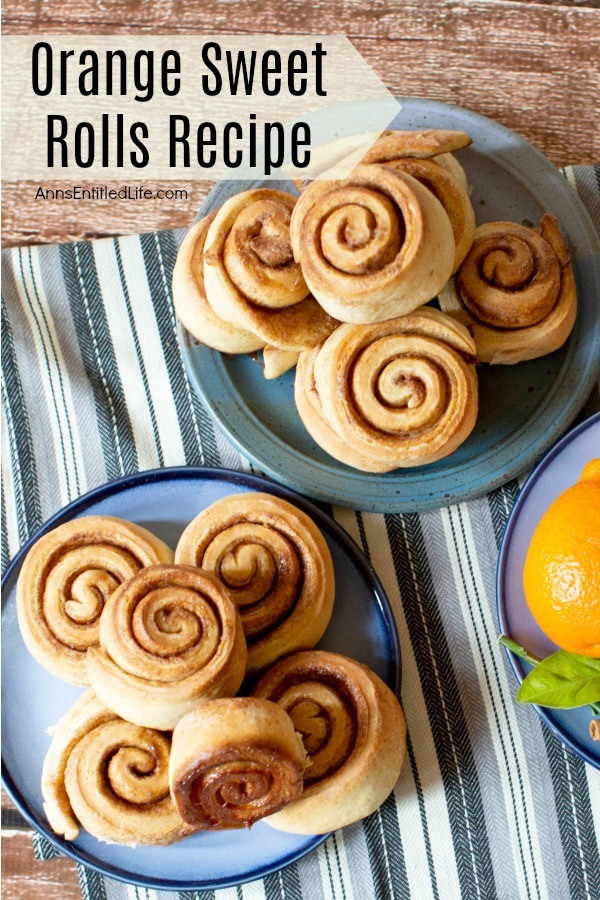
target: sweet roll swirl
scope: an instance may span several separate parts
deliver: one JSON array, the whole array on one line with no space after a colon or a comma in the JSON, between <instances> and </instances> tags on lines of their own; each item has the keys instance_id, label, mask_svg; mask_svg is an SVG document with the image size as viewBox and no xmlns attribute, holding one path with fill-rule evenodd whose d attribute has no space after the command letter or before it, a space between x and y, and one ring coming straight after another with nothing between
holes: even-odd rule
<instances>
[{"instance_id":1,"label":"sweet roll swirl","mask_svg":"<svg viewBox=\"0 0 600 900\"><path fill-rule=\"evenodd\" d=\"M240 687L245 673L247 653L243 631L237 611L219 582L209 574L190 566L153 566L140 572L122 586L109 600L102 615L100 631L100 647L88 650L87 668L90 681L99 698L119 715L135 724L165 730L172 729L182 716L203 702L222 696L233 696Z\"/></svg>"},{"instance_id":2,"label":"sweet roll swirl","mask_svg":"<svg viewBox=\"0 0 600 900\"><path fill-rule=\"evenodd\" d=\"M20 629L26 645L37 661L57 677L76 684L88 684L85 661L87 649L99 643L100 616L108 600L119 585L143 568L155 564L172 562L173 554L169 547L147 530L127 521L107 516L91 516L79 518L61 525L41 537L28 553L19 576L17 588L17 607Z\"/></svg>"},{"instance_id":3,"label":"sweet roll swirl","mask_svg":"<svg viewBox=\"0 0 600 900\"><path fill-rule=\"evenodd\" d=\"M249 826L260 819L277 811L302 794L305 751L290 719L280 707L266 700L251 698L214 700L187 715L175 728L170 766L170 782L173 799L182 819L195 828L209 830Z\"/></svg>"},{"instance_id":4,"label":"sweet roll swirl","mask_svg":"<svg viewBox=\"0 0 600 900\"><path fill-rule=\"evenodd\" d=\"M297 833L322 833L342 827L370 814L385 800L397 781L405 753L406 727L402 709L396 697L380 678L366 666L339 654L324 651L301 652L281 660L265 673L254 690L253 695L277 703L290 717L297 732L301 733L308 760L302 797L267 820L274 828Z\"/></svg>"},{"instance_id":5,"label":"sweet roll swirl","mask_svg":"<svg viewBox=\"0 0 600 900\"><path fill-rule=\"evenodd\" d=\"M176 549L176 562L197 566L217 577L226 588L239 611L248 646L248 672L257 672L285 653L313 647L323 635L331 616L335 590L333 568L330 552L320 531L308 516L288 502L266 493L243 493L221 499L199 514L183 533Z\"/></svg>"}]
</instances>

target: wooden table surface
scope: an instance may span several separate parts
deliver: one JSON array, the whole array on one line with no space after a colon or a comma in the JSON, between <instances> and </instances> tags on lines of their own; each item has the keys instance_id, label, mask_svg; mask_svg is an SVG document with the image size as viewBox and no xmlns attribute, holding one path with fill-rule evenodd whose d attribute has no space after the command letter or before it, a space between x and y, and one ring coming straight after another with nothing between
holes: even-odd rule
<instances>
[{"instance_id":1,"label":"wooden table surface","mask_svg":"<svg viewBox=\"0 0 600 900\"><path fill-rule=\"evenodd\" d=\"M534 0L528 3L503 0L329 0L293 4L262 0L160 0L4 0L4 34L215 33L346 33L392 92L449 101L482 113L521 133L557 164L600 162L600 129L596 126L600 91L600 0ZM188 225L211 183L185 180L170 185L188 190L187 201L151 201L144 205L116 203L35 202L33 183L4 183L2 234L3 246L61 241ZM66 858L38 864L33 857L30 832L3 793L2 810L3 900L74 899L80 896L75 864Z\"/></svg>"},{"instance_id":2,"label":"wooden table surface","mask_svg":"<svg viewBox=\"0 0 600 900\"><path fill-rule=\"evenodd\" d=\"M558 165L600 161L600 130L594 120L600 89L600 0L525 2L494 0L334 0L289 4L265 0L161 0L4 0L4 33L22 34L162 32L215 33L345 32L393 93L429 97L462 105L491 117L522 134ZM189 180L169 184L187 190L187 200L149 200L142 204L118 202L36 201L34 182L4 183L2 246L71 240L80 238L146 231L190 224L211 183ZM45 187L67 186L63 183L46 182Z\"/></svg>"}]
</instances>

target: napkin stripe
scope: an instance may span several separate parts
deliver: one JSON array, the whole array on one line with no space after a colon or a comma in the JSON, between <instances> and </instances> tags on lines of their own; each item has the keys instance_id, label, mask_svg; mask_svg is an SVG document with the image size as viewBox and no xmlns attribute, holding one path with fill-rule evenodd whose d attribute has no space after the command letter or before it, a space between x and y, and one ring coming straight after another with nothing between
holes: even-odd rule
<instances>
[{"instance_id":1,"label":"napkin stripe","mask_svg":"<svg viewBox=\"0 0 600 900\"><path fill-rule=\"evenodd\" d=\"M264 888L266 900L275 900L280 897L286 900L301 900L302 894L298 870L296 864L292 864L282 871L266 877L264 880Z\"/></svg>"},{"instance_id":2,"label":"napkin stripe","mask_svg":"<svg viewBox=\"0 0 600 900\"><path fill-rule=\"evenodd\" d=\"M550 770L565 867L572 896L600 896L600 885L596 894L586 891L584 871L596 871L596 878L600 877L598 866L592 866L587 858L587 847L593 852L593 848L596 841L594 824L591 815L591 804L585 776L585 765L576 757L566 754L562 745L548 729L542 728L541 732L544 742ZM490 494L489 501L491 507L496 506L498 522L504 527L508 514L504 505L499 509L501 491L510 492L516 498L518 484L514 481ZM580 770L578 779L572 781L569 769L569 765L577 765ZM582 825L585 829L585 841L579 832L578 811L582 811L580 815ZM577 784L577 797L572 796L572 783ZM584 847L583 856L577 851L579 847ZM584 810L589 811L586 817Z\"/></svg>"},{"instance_id":3,"label":"napkin stripe","mask_svg":"<svg viewBox=\"0 0 600 900\"><path fill-rule=\"evenodd\" d=\"M11 472L17 509L18 535L20 544L25 543L31 533L41 526L42 519L37 482L37 473L31 433L26 412L23 390L16 363L12 331L9 318L3 300L2 305L2 397L5 420L9 435L9 444L12 465ZM20 410L19 423L15 426L13 410ZM2 522L6 525L6 517L3 513Z\"/></svg>"},{"instance_id":4,"label":"napkin stripe","mask_svg":"<svg viewBox=\"0 0 600 900\"><path fill-rule=\"evenodd\" d=\"M36 284L33 263L34 254L31 248L21 248L14 251L17 261L19 276L17 287L21 302L31 330L38 359L43 390L46 396L50 413L51 428L54 440L60 448L58 472L60 481L64 483L67 499L76 496L81 491L77 473L76 450L74 438L70 423L70 407L64 377L64 365L61 354L56 342L55 330L51 322L50 313L45 310ZM51 415L53 409L56 416Z\"/></svg>"},{"instance_id":5,"label":"napkin stripe","mask_svg":"<svg viewBox=\"0 0 600 900\"><path fill-rule=\"evenodd\" d=\"M113 244L117 262L123 295L127 309L129 324L135 347L149 412L151 419L153 435L157 454L159 467L164 467L165 463L155 408L139 338L135 325L132 307L124 271L122 257L118 240L114 240Z\"/></svg>"},{"instance_id":6,"label":"napkin stripe","mask_svg":"<svg viewBox=\"0 0 600 900\"><path fill-rule=\"evenodd\" d=\"M381 842L386 843L386 833L391 843L398 844L394 854L395 859L392 868L393 878L399 896L410 896L410 890L404 848L396 809L386 817L387 828L382 829L381 816L388 811L391 796L379 811L364 821L364 825L372 871L376 873L381 871L383 866L380 849ZM439 897L422 788L416 763L410 731L407 735L407 757L413 777L415 790L418 800L419 816L424 844L424 851L431 881L432 895L435 899ZM357 540L370 563L373 563L362 512L346 510L343 516L332 512L341 523Z\"/></svg>"},{"instance_id":7,"label":"napkin stripe","mask_svg":"<svg viewBox=\"0 0 600 900\"><path fill-rule=\"evenodd\" d=\"M125 406L123 392L112 346L106 337L108 328L100 295L91 246L81 243L60 246L60 260L68 298L78 340L81 359L95 399L97 421L106 466L107 478L112 481L128 472L136 470L137 463L129 414Z\"/></svg>"},{"instance_id":8,"label":"napkin stripe","mask_svg":"<svg viewBox=\"0 0 600 900\"><path fill-rule=\"evenodd\" d=\"M176 254L176 245L172 235L149 235L140 238L150 293L157 318L172 390L176 405L184 447L186 463L190 465L219 465L220 460L212 425L194 395L177 345L176 324L170 294L170 282L165 271L172 271Z\"/></svg>"},{"instance_id":9,"label":"napkin stripe","mask_svg":"<svg viewBox=\"0 0 600 900\"><path fill-rule=\"evenodd\" d=\"M407 755L413 776L418 801L419 813L425 846L425 851L432 892L433 900L439 900L440 896L434 864L430 837L423 794L423 789L419 775L410 733L407 734ZM405 896L409 896L408 890Z\"/></svg>"},{"instance_id":10,"label":"napkin stripe","mask_svg":"<svg viewBox=\"0 0 600 900\"><path fill-rule=\"evenodd\" d=\"M482 608L482 600L475 580L469 547L473 545L472 532L467 539L462 512L462 504L441 514L448 517L456 558L464 557L464 563L460 567L462 594L468 605L469 615L475 632L480 664L483 668L483 672L497 728L497 755L503 762L512 802L514 808L522 810L525 823L520 823L519 816L515 816L518 846L523 869L527 879L527 893L529 897L531 889L524 845L527 844L527 856L534 864L535 895L539 897L540 893L535 866L535 855L531 840L531 827L527 811L527 801L524 791L520 761L510 728L506 729L511 745L508 751L504 740L503 727L508 719L507 706L501 693L497 705L494 699L494 689L499 683L499 675L494 655L497 650L493 644L485 620L477 629L476 618ZM494 671L490 673L486 659L486 650L489 662ZM516 767L516 783L513 777L511 766ZM467 573L470 577L470 586L467 582ZM457 531L457 526L460 530L460 537Z\"/></svg>"},{"instance_id":11,"label":"napkin stripe","mask_svg":"<svg viewBox=\"0 0 600 900\"><path fill-rule=\"evenodd\" d=\"M454 850L448 806L436 752L432 727L426 704L416 652L412 646L389 540L382 530L382 518L373 514L361 516L370 546L370 558L384 585L397 619L403 655L403 667L402 696L411 742L407 749L430 783L435 774L436 791L430 788L422 794L423 818L432 822L431 832L424 835L421 828L413 843L420 815L413 809L405 811L406 797L417 795L419 808L421 800L415 786L403 783L408 779L408 771L400 780L396 793L404 798L397 807L404 843L408 846L412 845L412 853L406 855L407 873L411 891L422 890L422 872L428 868L428 843L431 838L431 853L436 878L451 897L460 894L458 866ZM353 525L356 515L345 510L344 525L351 535L358 539L357 530ZM335 517L342 518L338 511ZM436 886L433 881L431 891Z\"/></svg>"},{"instance_id":12,"label":"napkin stripe","mask_svg":"<svg viewBox=\"0 0 600 900\"><path fill-rule=\"evenodd\" d=\"M590 858L596 842L594 825L591 813L591 804L585 774L585 764L578 758L569 754L556 738L547 729L543 729L543 735L553 773L553 781L558 819L566 865L567 875L572 896L600 897L600 872L596 859Z\"/></svg>"},{"instance_id":13,"label":"napkin stripe","mask_svg":"<svg viewBox=\"0 0 600 900\"><path fill-rule=\"evenodd\" d=\"M1 556L2 571L6 571L10 560L9 540L6 522L6 506L4 486L3 485L1 493L1 521L0 525L1 529L1 539L2 543L0 548Z\"/></svg>"},{"instance_id":14,"label":"napkin stripe","mask_svg":"<svg viewBox=\"0 0 600 900\"><path fill-rule=\"evenodd\" d=\"M468 896L481 897L482 891L491 888L492 869L489 844L485 828L480 788L448 647L439 614L435 607L435 593L425 552L421 525L417 514L385 515L388 535L413 649L416 655L448 804L453 841L457 858L459 878L463 892Z\"/></svg>"}]
</instances>

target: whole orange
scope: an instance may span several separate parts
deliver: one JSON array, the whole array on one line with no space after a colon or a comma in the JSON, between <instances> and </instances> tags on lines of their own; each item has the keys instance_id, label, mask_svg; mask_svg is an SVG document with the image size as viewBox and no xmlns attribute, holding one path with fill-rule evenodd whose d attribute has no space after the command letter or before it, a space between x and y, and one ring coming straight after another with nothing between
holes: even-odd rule
<instances>
[{"instance_id":1,"label":"whole orange","mask_svg":"<svg viewBox=\"0 0 600 900\"><path fill-rule=\"evenodd\" d=\"M526 556L523 577L526 600L538 625L553 642L564 649L587 656L600 658L600 458L586 464L579 481L561 494L546 511L535 530Z\"/></svg>"}]
</instances>

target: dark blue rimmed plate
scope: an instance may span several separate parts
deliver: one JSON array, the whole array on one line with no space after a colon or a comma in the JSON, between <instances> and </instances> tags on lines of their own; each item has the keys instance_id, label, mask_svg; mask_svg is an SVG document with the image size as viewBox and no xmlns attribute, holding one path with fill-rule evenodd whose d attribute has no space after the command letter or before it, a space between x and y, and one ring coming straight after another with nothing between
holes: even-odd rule
<instances>
[{"instance_id":1,"label":"dark blue rimmed plate","mask_svg":"<svg viewBox=\"0 0 600 900\"><path fill-rule=\"evenodd\" d=\"M411 98L398 98L403 107L391 126L399 129L442 128L465 130L473 139L473 145L457 154L473 186L472 200L478 224L498 219L538 225L543 211L556 215L572 252L579 300L579 312L573 335L562 349L541 359L512 366L479 366L480 412L476 426L469 439L448 458L429 466L401 470L383 475L358 472L330 458L309 436L297 415L293 395L293 372L275 381L265 382L259 364L248 356L227 357L198 344L180 329L181 347L192 384L213 419L237 448L262 471L306 495L341 506L379 512L403 512L443 506L484 494L530 467L567 428L582 407L600 373L600 241L587 212L574 190L551 162L519 136L481 115L436 101ZM267 184L259 182L222 181L214 188L199 212L204 216L238 191ZM269 186L295 192L293 182L268 182ZM339 115L349 115L345 107Z\"/></svg>"},{"instance_id":2,"label":"dark blue rimmed plate","mask_svg":"<svg viewBox=\"0 0 600 900\"><path fill-rule=\"evenodd\" d=\"M15 587L20 567L31 541L13 561L3 581L2 616L2 656L3 778L6 789L27 820L63 852L113 878L156 889L199 890L223 888L263 877L301 858L325 840L326 836L303 836L286 834L259 823L250 830L196 835L170 847L126 847L99 841L82 831L76 842L67 842L51 833L43 812L40 785L42 762L51 740L48 729L65 713L82 690L56 679L36 663L25 648L18 628L15 604ZM400 660L397 632L392 612L380 582L361 551L333 519L305 499L266 479L228 470L193 468L172 468L136 474L98 488L75 501L51 519L32 540L61 523L85 514L111 514L142 524L174 547L183 529L197 513L216 500L229 494L248 491L266 491L292 502L311 516L323 533L333 556L338 600L329 627L319 646L349 655L373 668L395 692L399 692Z\"/></svg>"},{"instance_id":3,"label":"dark blue rimmed plate","mask_svg":"<svg viewBox=\"0 0 600 900\"><path fill-rule=\"evenodd\" d=\"M508 519L502 541L497 570L497 606L501 631L541 658L555 651L557 647L538 627L525 601L522 582L522 576L526 553L536 526L549 505L568 487L577 481L585 464L600 455L600 413L589 418L562 438L545 456L530 476L520 493ZM589 724L593 713L586 707L569 710L558 710L534 706L544 722L566 746L591 765L600 769L600 744L589 736ZM531 669L529 665L509 652L509 659L520 683Z\"/></svg>"}]
</instances>

